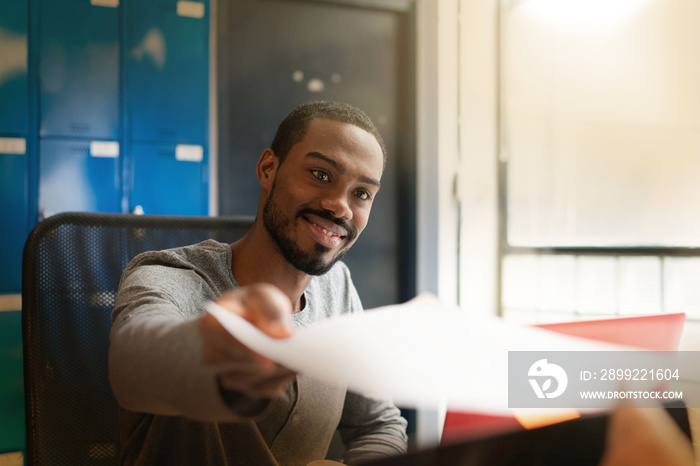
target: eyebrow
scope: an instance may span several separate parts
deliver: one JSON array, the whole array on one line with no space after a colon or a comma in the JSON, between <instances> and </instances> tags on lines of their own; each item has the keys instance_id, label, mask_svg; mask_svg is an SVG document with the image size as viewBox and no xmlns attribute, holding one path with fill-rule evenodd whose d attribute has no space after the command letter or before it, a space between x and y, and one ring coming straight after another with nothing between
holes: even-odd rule
<instances>
[{"instance_id":1,"label":"eyebrow","mask_svg":"<svg viewBox=\"0 0 700 466\"><path fill-rule=\"evenodd\" d=\"M306 157L310 157L322 160L326 162L334 167L339 171L344 173L346 170L344 166L334 159L322 153L313 151L306 154ZM380 188L380 181L370 177L360 176L360 181Z\"/></svg>"}]
</instances>

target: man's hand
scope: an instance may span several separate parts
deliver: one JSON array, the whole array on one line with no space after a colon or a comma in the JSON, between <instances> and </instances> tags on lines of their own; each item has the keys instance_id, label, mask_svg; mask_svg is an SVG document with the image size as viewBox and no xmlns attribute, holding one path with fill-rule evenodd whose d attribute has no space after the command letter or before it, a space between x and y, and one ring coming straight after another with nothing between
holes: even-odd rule
<instances>
[{"instance_id":1,"label":"man's hand","mask_svg":"<svg viewBox=\"0 0 700 466\"><path fill-rule=\"evenodd\" d=\"M604 456L600 466L694 466L695 462L691 443L663 408L642 408L623 407L617 409L613 414L609 422Z\"/></svg>"},{"instance_id":2,"label":"man's hand","mask_svg":"<svg viewBox=\"0 0 700 466\"><path fill-rule=\"evenodd\" d=\"M249 397L259 399L280 396L294 377L295 373L251 350L236 339L211 315L207 314L200 321L200 331L203 341L203 354L204 362L212 367L218 375L218 381L222 388L241 392ZM220 306L243 317L264 333L274 338L286 338L291 336L293 332L291 321L292 308L290 300L277 288L268 284L257 284L231 291L221 296L215 303Z\"/></svg>"}]
</instances>

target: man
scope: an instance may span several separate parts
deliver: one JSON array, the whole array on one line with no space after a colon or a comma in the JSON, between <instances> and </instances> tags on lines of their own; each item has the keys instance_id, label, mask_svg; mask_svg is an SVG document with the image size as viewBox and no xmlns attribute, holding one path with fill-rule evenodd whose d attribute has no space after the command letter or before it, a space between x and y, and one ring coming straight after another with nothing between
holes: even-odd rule
<instances>
[{"instance_id":1,"label":"man","mask_svg":"<svg viewBox=\"0 0 700 466\"><path fill-rule=\"evenodd\" d=\"M284 338L293 334L293 328L347 312L361 312L362 307L346 266L339 260L355 242L367 223L385 164L386 151L377 129L363 112L344 103L312 102L299 106L281 123L271 147L263 151L255 170L261 186L256 221L245 237L229 246L211 240L191 247L139 255L124 271L112 317L110 357L110 380L119 404L123 464L201 464L302 465L324 457L337 426L346 446L345 462L359 462L370 458L403 452L406 448L405 421L391 402L368 399L302 375L297 375L245 347L226 332L216 320L202 311L209 300L241 315L271 337Z\"/></svg>"}]
</instances>

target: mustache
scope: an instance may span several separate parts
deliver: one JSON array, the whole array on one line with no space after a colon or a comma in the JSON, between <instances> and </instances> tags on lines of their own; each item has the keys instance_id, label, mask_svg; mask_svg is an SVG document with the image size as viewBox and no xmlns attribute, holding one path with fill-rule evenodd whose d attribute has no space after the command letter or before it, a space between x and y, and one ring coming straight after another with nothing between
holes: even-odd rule
<instances>
[{"instance_id":1,"label":"mustache","mask_svg":"<svg viewBox=\"0 0 700 466\"><path fill-rule=\"evenodd\" d=\"M317 216L334 223L339 226L343 228L347 233L347 240L353 240L357 235L357 230L348 224L345 220L335 217L327 211L323 210L318 210L307 207L299 210L296 215L297 218L307 214L309 214Z\"/></svg>"}]
</instances>

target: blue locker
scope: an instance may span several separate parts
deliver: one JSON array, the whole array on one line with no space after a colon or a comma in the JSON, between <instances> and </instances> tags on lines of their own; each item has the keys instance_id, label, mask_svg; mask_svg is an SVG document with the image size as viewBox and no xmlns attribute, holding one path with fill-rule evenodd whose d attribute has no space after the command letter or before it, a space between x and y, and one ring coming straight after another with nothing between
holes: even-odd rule
<instances>
[{"instance_id":1,"label":"blue locker","mask_svg":"<svg viewBox=\"0 0 700 466\"><path fill-rule=\"evenodd\" d=\"M0 133L23 135L28 133L29 110L28 87L28 0L14 0L10 1L0 2L0 48L3 52L0 62L0 102L2 106L0 113Z\"/></svg>"},{"instance_id":2,"label":"blue locker","mask_svg":"<svg viewBox=\"0 0 700 466\"><path fill-rule=\"evenodd\" d=\"M119 180L118 157L93 150L91 141L81 140L64 140L42 139L40 143L39 168L39 214L44 217L65 211L83 211L120 212Z\"/></svg>"},{"instance_id":3,"label":"blue locker","mask_svg":"<svg viewBox=\"0 0 700 466\"><path fill-rule=\"evenodd\" d=\"M0 453L7 452L15 452L24 450L25 444L24 425L25 427L24 410L22 351L21 311L10 311L8 312L0 312L0 370L0 405L2 409L0 413Z\"/></svg>"},{"instance_id":4,"label":"blue locker","mask_svg":"<svg viewBox=\"0 0 700 466\"><path fill-rule=\"evenodd\" d=\"M94 5L88 0L43 0L40 4L39 17L39 58L40 136L60 136L117 139L119 135L119 9L114 7ZM97 3L111 5L110 1Z\"/></svg>"},{"instance_id":5,"label":"blue locker","mask_svg":"<svg viewBox=\"0 0 700 466\"><path fill-rule=\"evenodd\" d=\"M141 206L145 214L180 215L208 215L208 192L206 155L202 146L186 147L185 156L178 160L176 153L178 147L174 144L133 144L131 151L133 167L133 175L130 208L131 212L137 206Z\"/></svg>"},{"instance_id":6,"label":"blue locker","mask_svg":"<svg viewBox=\"0 0 700 466\"><path fill-rule=\"evenodd\" d=\"M3 227L0 231L0 281L0 293L19 293L21 289L21 263L23 246L28 234L28 157L25 150L9 150L7 141L11 140L15 143L26 144L24 138L13 138L9 139L1 138L0 143L0 218L2 218ZM7 153L9 152L23 152L21 153Z\"/></svg>"},{"instance_id":7,"label":"blue locker","mask_svg":"<svg viewBox=\"0 0 700 466\"><path fill-rule=\"evenodd\" d=\"M128 16L129 26L126 70L128 111L131 138L138 141L187 142L197 144L205 144L208 110L208 2L179 2L172 0L133 0L129 3Z\"/></svg>"}]
</instances>

